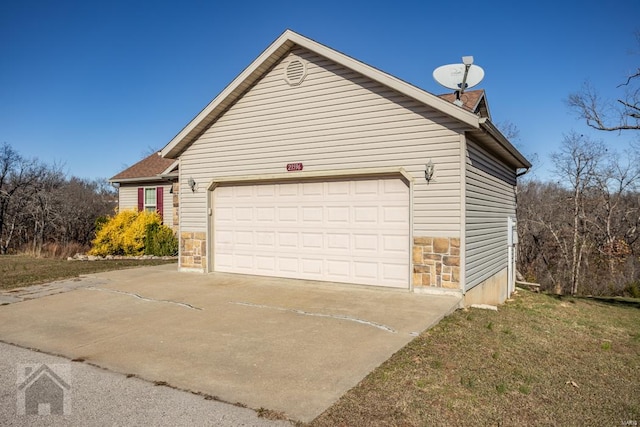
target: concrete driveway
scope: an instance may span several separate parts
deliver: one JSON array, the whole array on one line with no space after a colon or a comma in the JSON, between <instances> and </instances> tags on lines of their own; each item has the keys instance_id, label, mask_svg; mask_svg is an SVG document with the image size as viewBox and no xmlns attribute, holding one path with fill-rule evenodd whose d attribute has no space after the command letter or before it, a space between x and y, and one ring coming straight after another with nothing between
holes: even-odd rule
<instances>
[{"instance_id":1,"label":"concrete driveway","mask_svg":"<svg viewBox=\"0 0 640 427\"><path fill-rule=\"evenodd\" d=\"M38 293L26 292L26 300L21 302L20 293L13 293L13 303L0 306L0 340L72 359L80 359L116 372L131 374L150 381L163 381L177 388L210 395L227 402L284 412L287 417L306 422L316 417L373 370L422 331L432 326L457 307L460 299L450 296L417 295L404 291L377 289L328 283L225 274L200 275L175 272L175 264L104 273L88 276L73 286L57 285Z\"/></svg>"}]
</instances>

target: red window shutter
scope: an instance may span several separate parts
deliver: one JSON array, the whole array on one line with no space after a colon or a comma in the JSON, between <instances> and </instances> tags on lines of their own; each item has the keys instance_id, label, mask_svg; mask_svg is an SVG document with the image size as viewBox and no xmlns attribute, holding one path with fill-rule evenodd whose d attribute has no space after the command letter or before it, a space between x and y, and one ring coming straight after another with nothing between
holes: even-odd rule
<instances>
[{"instance_id":1,"label":"red window shutter","mask_svg":"<svg viewBox=\"0 0 640 427\"><path fill-rule=\"evenodd\" d=\"M156 188L156 208L158 213L159 213L161 220L163 219L163 199L164 187L160 186Z\"/></svg>"},{"instance_id":2,"label":"red window shutter","mask_svg":"<svg viewBox=\"0 0 640 427\"><path fill-rule=\"evenodd\" d=\"M139 189L138 187L138 198L137 203L138 211L141 212L144 210L144 188L140 187Z\"/></svg>"}]
</instances>

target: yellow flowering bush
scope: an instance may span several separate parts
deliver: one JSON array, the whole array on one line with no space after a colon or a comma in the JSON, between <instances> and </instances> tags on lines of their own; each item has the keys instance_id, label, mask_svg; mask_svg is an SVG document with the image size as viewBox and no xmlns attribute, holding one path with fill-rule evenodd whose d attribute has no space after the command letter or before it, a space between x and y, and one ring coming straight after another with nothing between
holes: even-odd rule
<instances>
[{"instance_id":1,"label":"yellow flowering bush","mask_svg":"<svg viewBox=\"0 0 640 427\"><path fill-rule=\"evenodd\" d=\"M157 212L123 210L103 223L96 234L90 254L99 256L114 255L126 255L130 256L149 255L176 255L178 246L177 239L170 228L161 224L161 218Z\"/></svg>"}]
</instances>

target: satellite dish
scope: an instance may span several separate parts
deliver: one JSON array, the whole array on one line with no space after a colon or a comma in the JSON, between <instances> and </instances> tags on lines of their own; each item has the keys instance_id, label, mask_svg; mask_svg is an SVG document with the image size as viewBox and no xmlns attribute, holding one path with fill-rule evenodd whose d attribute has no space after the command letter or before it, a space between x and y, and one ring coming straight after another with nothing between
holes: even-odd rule
<instances>
[{"instance_id":1,"label":"satellite dish","mask_svg":"<svg viewBox=\"0 0 640 427\"><path fill-rule=\"evenodd\" d=\"M466 63L460 64L452 64L440 66L433 71L433 78L441 85L452 90L464 92L467 89L477 85L481 82L484 77L484 71L481 67L469 63L468 57L464 57Z\"/></svg>"}]
</instances>

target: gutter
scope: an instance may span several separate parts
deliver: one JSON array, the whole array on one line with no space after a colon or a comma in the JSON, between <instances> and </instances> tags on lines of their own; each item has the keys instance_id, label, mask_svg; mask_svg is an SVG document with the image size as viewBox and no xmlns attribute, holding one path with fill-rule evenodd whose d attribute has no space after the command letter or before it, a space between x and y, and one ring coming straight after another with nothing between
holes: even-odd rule
<instances>
[{"instance_id":1,"label":"gutter","mask_svg":"<svg viewBox=\"0 0 640 427\"><path fill-rule=\"evenodd\" d=\"M480 127L493 137L496 141L526 168L527 170L531 168L531 164L506 138L492 123L488 118L479 118Z\"/></svg>"},{"instance_id":2,"label":"gutter","mask_svg":"<svg viewBox=\"0 0 640 427\"><path fill-rule=\"evenodd\" d=\"M171 175L159 175L151 177L130 178L111 180L108 181L112 184L116 184L125 183L123 184L131 183L161 181L166 180L170 180ZM172 176L176 177L175 175Z\"/></svg>"}]
</instances>

